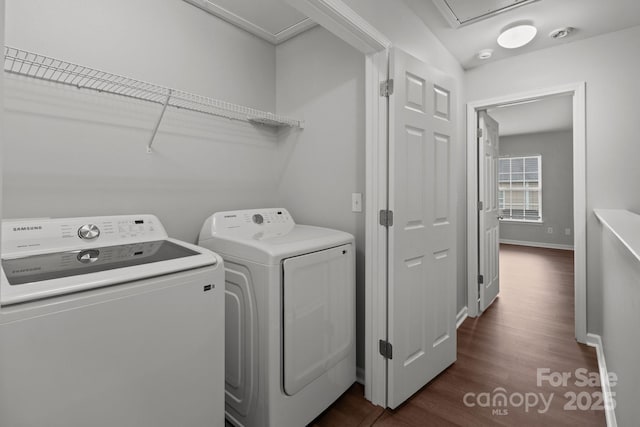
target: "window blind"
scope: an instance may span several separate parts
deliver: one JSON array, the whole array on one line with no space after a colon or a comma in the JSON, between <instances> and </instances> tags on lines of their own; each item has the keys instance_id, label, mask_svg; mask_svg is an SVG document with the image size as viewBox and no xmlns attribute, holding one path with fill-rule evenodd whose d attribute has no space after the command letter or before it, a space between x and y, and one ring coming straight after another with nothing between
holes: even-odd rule
<instances>
[{"instance_id":1,"label":"window blind","mask_svg":"<svg viewBox=\"0 0 640 427\"><path fill-rule=\"evenodd\" d=\"M541 210L542 193L541 180L541 155L536 156L504 157L499 159L499 208L504 219L527 221L540 221L542 217Z\"/></svg>"}]
</instances>

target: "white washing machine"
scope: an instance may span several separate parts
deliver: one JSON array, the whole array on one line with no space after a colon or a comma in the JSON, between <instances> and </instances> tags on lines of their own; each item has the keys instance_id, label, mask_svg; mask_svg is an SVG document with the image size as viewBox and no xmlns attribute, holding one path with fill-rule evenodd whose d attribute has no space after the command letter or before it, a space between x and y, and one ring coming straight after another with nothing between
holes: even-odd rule
<instances>
[{"instance_id":1,"label":"white washing machine","mask_svg":"<svg viewBox=\"0 0 640 427\"><path fill-rule=\"evenodd\" d=\"M228 420L238 426L301 427L313 420L355 382L355 249L353 236L345 232L312 226L297 225L286 209L255 209L216 213L206 220L200 234L199 244L217 252L224 258L226 274L226 415Z\"/></svg>"},{"instance_id":2,"label":"white washing machine","mask_svg":"<svg viewBox=\"0 0 640 427\"><path fill-rule=\"evenodd\" d=\"M151 215L2 221L2 271L0 285L0 426L15 427L204 427L224 427L224 270L222 258L208 250L169 238L159 220Z\"/></svg>"}]
</instances>

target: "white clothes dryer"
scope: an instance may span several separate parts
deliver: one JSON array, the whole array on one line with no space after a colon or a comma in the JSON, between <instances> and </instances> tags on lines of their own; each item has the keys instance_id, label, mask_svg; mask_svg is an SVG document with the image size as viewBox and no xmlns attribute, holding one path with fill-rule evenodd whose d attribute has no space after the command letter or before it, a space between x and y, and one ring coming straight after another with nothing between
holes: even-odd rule
<instances>
[{"instance_id":1,"label":"white clothes dryer","mask_svg":"<svg viewBox=\"0 0 640 427\"><path fill-rule=\"evenodd\" d=\"M255 209L215 213L206 220L200 233L199 244L223 256L226 275L225 363L226 385L226 418L236 426L301 427L312 421L355 382L355 247L353 235L340 231L296 224L286 209Z\"/></svg>"}]
</instances>

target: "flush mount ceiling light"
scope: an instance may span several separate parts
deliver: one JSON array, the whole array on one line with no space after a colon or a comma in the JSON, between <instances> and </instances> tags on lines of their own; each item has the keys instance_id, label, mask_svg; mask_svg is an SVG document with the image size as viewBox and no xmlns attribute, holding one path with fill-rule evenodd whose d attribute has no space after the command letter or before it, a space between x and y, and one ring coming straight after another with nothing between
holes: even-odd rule
<instances>
[{"instance_id":1,"label":"flush mount ceiling light","mask_svg":"<svg viewBox=\"0 0 640 427\"><path fill-rule=\"evenodd\" d=\"M497 40L498 44L504 48L511 49L522 47L531 41L537 33L536 27L530 24L518 24L520 25L513 26L503 30Z\"/></svg>"},{"instance_id":2,"label":"flush mount ceiling light","mask_svg":"<svg viewBox=\"0 0 640 427\"><path fill-rule=\"evenodd\" d=\"M484 50L480 50L477 54L477 57L482 60L485 60L491 58L493 51L492 49L482 49Z\"/></svg>"}]
</instances>

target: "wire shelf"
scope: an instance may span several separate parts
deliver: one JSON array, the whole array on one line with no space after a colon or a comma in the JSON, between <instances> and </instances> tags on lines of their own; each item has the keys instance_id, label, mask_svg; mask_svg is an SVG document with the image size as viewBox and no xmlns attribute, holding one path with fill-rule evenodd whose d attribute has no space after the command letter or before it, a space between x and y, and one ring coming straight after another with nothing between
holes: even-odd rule
<instances>
[{"instance_id":1,"label":"wire shelf","mask_svg":"<svg viewBox=\"0 0 640 427\"><path fill-rule=\"evenodd\" d=\"M289 127L304 128L304 122L302 121L251 108L180 90L172 89L80 65L12 47L5 46L4 68L5 72L95 91L114 94L130 98L147 101L163 105L163 114L167 106L203 113L235 120L247 121L253 123L276 127ZM162 118L161 114L158 124ZM154 136L157 129L156 125Z\"/></svg>"}]
</instances>

